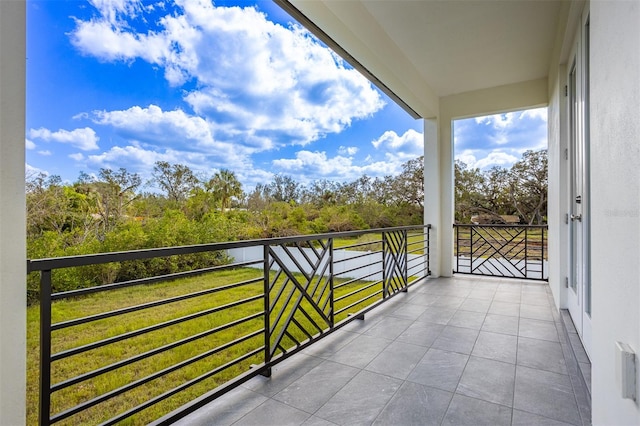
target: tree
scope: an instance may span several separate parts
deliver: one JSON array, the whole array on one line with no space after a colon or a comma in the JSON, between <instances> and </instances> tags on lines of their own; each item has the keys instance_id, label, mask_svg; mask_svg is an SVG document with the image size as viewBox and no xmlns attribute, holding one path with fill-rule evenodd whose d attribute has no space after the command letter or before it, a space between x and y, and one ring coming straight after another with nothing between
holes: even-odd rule
<instances>
[{"instance_id":1,"label":"tree","mask_svg":"<svg viewBox=\"0 0 640 426\"><path fill-rule=\"evenodd\" d=\"M142 183L140 176L136 173L129 173L124 167L115 172L113 170L101 168L99 172L100 181L95 183L96 189L100 195L99 202L99 212L102 216L105 223L111 223L115 224L121 220L125 214L126 208L139 196L136 192Z\"/></svg>"},{"instance_id":2,"label":"tree","mask_svg":"<svg viewBox=\"0 0 640 426\"><path fill-rule=\"evenodd\" d=\"M301 200L302 204L310 204L318 208L328 205L332 205L336 204L340 186L338 183L325 179L313 181L310 186L302 191Z\"/></svg>"},{"instance_id":3,"label":"tree","mask_svg":"<svg viewBox=\"0 0 640 426\"><path fill-rule=\"evenodd\" d=\"M179 205L186 200L190 192L199 184L199 180L188 166L180 164L171 164L165 161L159 161L155 163L152 174L154 183L162 190L166 193L168 199Z\"/></svg>"},{"instance_id":4,"label":"tree","mask_svg":"<svg viewBox=\"0 0 640 426\"><path fill-rule=\"evenodd\" d=\"M126 215L128 209L139 196L137 192L142 183L140 176L136 173L130 173L124 167L115 171L101 167L97 179L82 172L74 185L75 192L83 194L93 207L92 213L100 218L98 225L101 229L98 236L102 240L106 234L120 224Z\"/></svg>"},{"instance_id":5,"label":"tree","mask_svg":"<svg viewBox=\"0 0 640 426\"><path fill-rule=\"evenodd\" d=\"M393 191L400 200L412 206L418 207L422 210L424 203L424 156L408 161L402 165L402 173L394 178L393 186Z\"/></svg>"},{"instance_id":6,"label":"tree","mask_svg":"<svg viewBox=\"0 0 640 426\"><path fill-rule=\"evenodd\" d=\"M455 220L461 222L469 222L471 215L478 212L478 208L481 208L483 197L481 188L484 182L484 177L478 168L471 169L462 161L456 160L454 167L455 189Z\"/></svg>"},{"instance_id":7,"label":"tree","mask_svg":"<svg viewBox=\"0 0 640 426\"><path fill-rule=\"evenodd\" d=\"M216 199L220 201L222 211L224 211L229 208L232 197L241 197L243 193L242 189L242 185L238 180L234 172L222 168L219 172L215 173L213 177L209 180L208 185L211 189Z\"/></svg>"},{"instance_id":8,"label":"tree","mask_svg":"<svg viewBox=\"0 0 640 426\"><path fill-rule=\"evenodd\" d=\"M542 224L546 215L548 183L548 159L546 150L538 151L526 151L523 155L522 159L515 164L512 168L509 177L509 193L513 206L522 218L529 224L537 223Z\"/></svg>"},{"instance_id":9,"label":"tree","mask_svg":"<svg viewBox=\"0 0 640 426\"><path fill-rule=\"evenodd\" d=\"M294 202L298 202L300 195L300 184L295 181L291 176L277 174L274 178L273 182L268 185L268 195L275 201L283 201L289 203Z\"/></svg>"}]
</instances>

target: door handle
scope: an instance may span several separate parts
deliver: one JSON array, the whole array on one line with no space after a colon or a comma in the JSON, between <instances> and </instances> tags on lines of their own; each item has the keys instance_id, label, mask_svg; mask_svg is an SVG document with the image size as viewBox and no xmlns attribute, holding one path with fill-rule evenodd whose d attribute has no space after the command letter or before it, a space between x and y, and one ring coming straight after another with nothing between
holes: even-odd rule
<instances>
[{"instance_id":1,"label":"door handle","mask_svg":"<svg viewBox=\"0 0 640 426\"><path fill-rule=\"evenodd\" d=\"M582 220L582 214L574 215L572 214L570 215L571 221L576 221L581 222Z\"/></svg>"}]
</instances>

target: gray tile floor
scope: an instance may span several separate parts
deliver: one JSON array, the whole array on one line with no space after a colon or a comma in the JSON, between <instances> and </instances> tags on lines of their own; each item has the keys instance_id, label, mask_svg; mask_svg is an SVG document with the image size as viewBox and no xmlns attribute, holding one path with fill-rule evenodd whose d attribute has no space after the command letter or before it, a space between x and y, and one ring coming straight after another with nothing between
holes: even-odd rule
<instances>
[{"instance_id":1,"label":"gray tile floor","mask_svg":"<svg viewBox=\"0 0 640 426\"><path fill-rule=\"evenodd\" d=\"M548 285L536 282L465 277L432 279L401 294L366 315L366 320L354 322L274 367L272 378L256 377L180 421L182 425L532 425L590 425L590 398L584 381L588 378L588 357L575 349L576 335L569 322L554 310Z\"/></svg>"}]
</instances>

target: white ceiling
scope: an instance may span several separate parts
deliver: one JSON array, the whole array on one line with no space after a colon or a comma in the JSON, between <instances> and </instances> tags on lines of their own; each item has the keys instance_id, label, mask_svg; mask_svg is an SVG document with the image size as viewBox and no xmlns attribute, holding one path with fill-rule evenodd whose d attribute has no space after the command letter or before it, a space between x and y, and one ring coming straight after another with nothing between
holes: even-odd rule
<instances>
[{"instance_id":1,"label":"white ceiling","mask_svg":"<svg viewBox=\"0 0 640 426\"><path fill-rule=\"evenodd\" d=\"M292 5L352 56L395 94L417 111L431 108L434 99L455 94L547 77L563 0L430 0L419 1L395 0L351 0L347 1L325 0L289 0Z\"/></svg>"}]
</instances>

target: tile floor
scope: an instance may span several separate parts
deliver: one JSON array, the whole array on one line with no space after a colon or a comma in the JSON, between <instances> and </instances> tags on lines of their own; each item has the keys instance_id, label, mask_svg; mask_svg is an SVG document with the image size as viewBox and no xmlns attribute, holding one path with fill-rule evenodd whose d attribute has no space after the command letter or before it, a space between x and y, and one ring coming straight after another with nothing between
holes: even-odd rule
<instances>
[{"instance_id":1,"label":"tile floor","mask_svg":"<svg viewBox=\"0 0 640 426\"><path fill-rule=\"evenodd\" d=\"M590 398L586 385L590 366L569 319L554 310L549 288L545 283L466 277L431 279L394 298L366 315L365 321L357 320L274 367L272 378L256 377L178 422L183 425L535 425L590 425Z\"/></svg>"}]
</instances>

